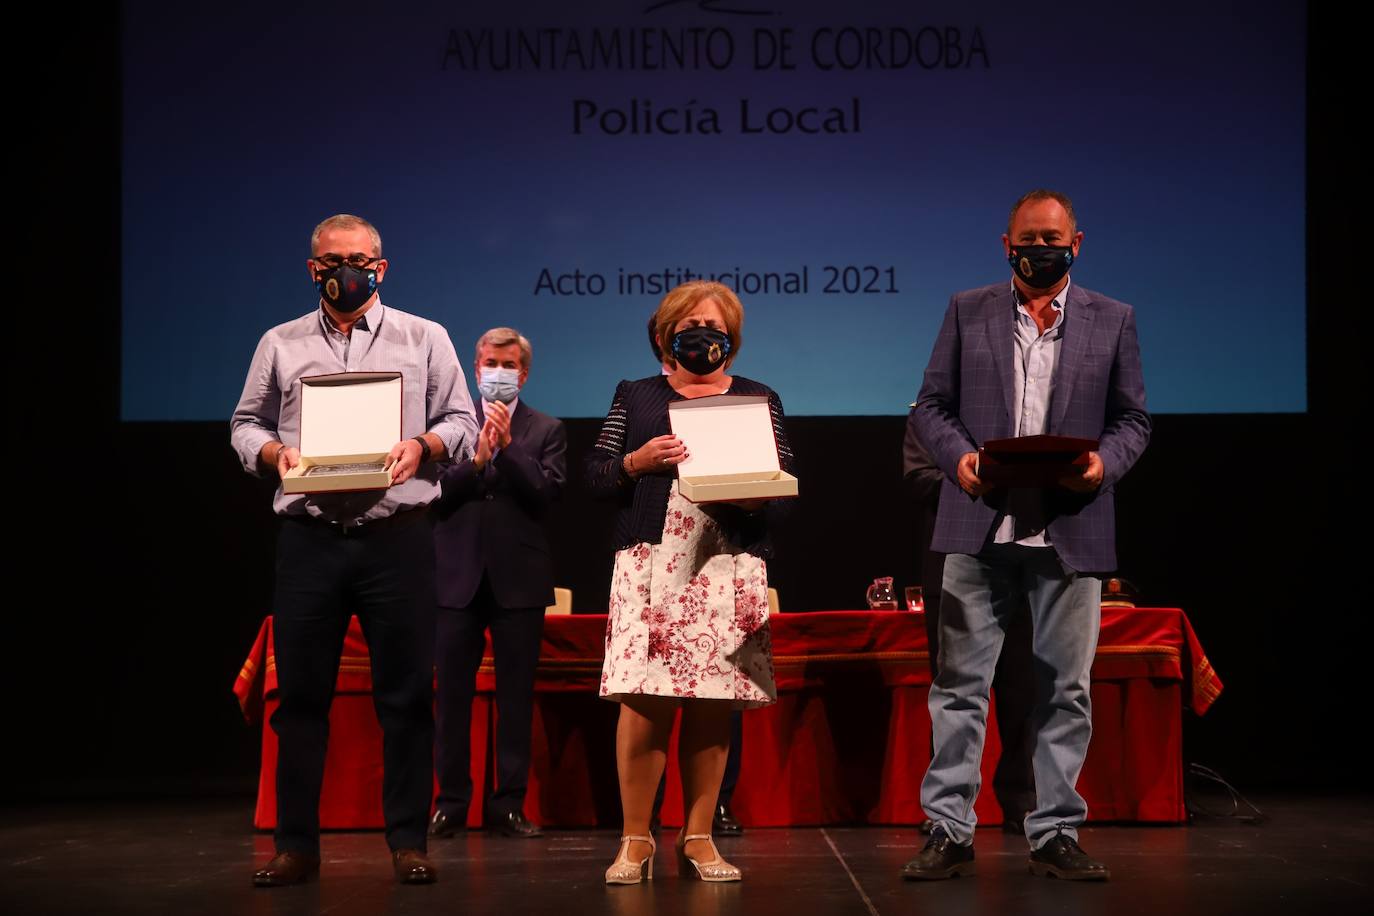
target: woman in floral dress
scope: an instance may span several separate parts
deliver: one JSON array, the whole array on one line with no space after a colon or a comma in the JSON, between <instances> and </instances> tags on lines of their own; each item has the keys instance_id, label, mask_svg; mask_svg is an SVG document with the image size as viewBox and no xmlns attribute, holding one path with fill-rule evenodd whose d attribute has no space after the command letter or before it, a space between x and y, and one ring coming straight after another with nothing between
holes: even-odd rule
<instances>
[{"instance_id":1,"label":"woman in floral dress","mask_svg":"<svg viewBox=\"0 0 1374 916\"><path fill-rule=\"evenodd\" d=\"M587 480L596 493L618 501L615 560L600 695L621 703L617 734L617 756L625 829L619 853L606 876L608 883L634 883L651 874L654 842L648 833L653 800L664 766L676 710L682 709L679 753L686 823L677 845L681 868L707 881L740 880L740 870L721 859L709 835L728 750L732 710L766 705L776 699L769 637L766 558L772 553L769 531L786 504L759 500L699 506L680 496L675 466L688 457L688 445L669 433L668 404L677 400L727 393L767 396L782 470L793 470L780 399L766 385L726 373L740 347L743 310L736 295L723 284L693 280L668 292L655 314L656 335L672 374L620 382L597 443L587 459Z\"/></svg>"}]
</instances>

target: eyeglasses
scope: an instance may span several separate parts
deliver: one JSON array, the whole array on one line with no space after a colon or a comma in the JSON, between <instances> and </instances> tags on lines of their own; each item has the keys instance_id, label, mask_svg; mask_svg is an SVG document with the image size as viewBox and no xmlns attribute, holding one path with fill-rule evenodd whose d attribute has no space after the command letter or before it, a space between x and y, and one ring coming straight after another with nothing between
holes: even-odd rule
<instances>
[{"instance_id":1,"label":"eyeglasses","mask_svg":"<svg viewBox=\"0 0 1374 916\"><path fill-rule=\"evenodd\" d=\"M367 268L381 259L377 257L373 257L360 253L356 253L346 257L332 253L328 253L311 258L318 264L327 269L335 269L345 264L357 269Z\"/></svg>"}]
</instances>

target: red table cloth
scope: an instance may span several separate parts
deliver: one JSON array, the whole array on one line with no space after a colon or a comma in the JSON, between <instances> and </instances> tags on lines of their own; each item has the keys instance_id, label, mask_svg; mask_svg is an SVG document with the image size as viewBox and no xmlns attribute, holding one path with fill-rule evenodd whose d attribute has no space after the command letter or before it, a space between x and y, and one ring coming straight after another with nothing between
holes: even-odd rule
<instances>
[{"instance_id":1,"label":"red table cloth","mask_svg":"<svg viewBox=\"0 0 1374 916\"><path fill-rule=\"evenodd\" d=\"M745 714L742 771L731 809L749 827L847 823L912 824L925 819L919 803L919 784L929 762L929 657L921 617L905 612L836 611L779 615L771 619L779 702ZM1093 821L1183 822L1184 817L1181 717L1185 706L1202 715L1223 689L1183 612L1177 608L1105 608L1092 685L1094 733L1079 785ZM526 814L545 826L620 826L614 745L617 705L597 697L604 641L605 615L547 617L537 674L532 759ZM371 703L368 651L355 618L348 631L330 715L330 738L321 803L321 826L327 829L380 828L381 816L381 734ZM234 688L248 721L262 724L262 751L255 827L275 827L276 737L268 721L277 704L271 617L264 622ZM473 779L477 788L468 823L481 824L482 788L492 779L496 719L490 644L479 672L472 727ZM996 728L990 726L982 765L984 789L975 804L980 824L999 824L1003 816L989 787L1000 749ZM673 740L663 818L669 826L682 822Z\"/></svg>"}]
</instances>

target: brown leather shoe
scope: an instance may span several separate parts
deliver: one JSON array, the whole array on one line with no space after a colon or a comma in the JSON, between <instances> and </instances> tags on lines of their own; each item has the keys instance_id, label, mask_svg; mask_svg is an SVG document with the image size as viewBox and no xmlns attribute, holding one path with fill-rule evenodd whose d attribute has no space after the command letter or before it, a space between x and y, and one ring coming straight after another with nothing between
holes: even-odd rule
<instances>
[{"instance_id":1,"label":"brown leather shoe","mask_svg":"<svg viewBox=\"0 0 1374 916\"><path fill-rule=\"evenodd\" d=\"M284 851L276 854L263 868L256 871L253 876L253 882L255 887L278 887L303 882L319 872L320 858L293 851Z\"/></svg>"},{"instance_id":2,"label":"brown leather shoe","mask_svg":"<svg viewBox=\"0 0 1374 916\"><path fill-rule=\"evenodd\" d=\"M401 849L393 851L393 866L398 882L404 884L425 884L434 883L437 879L437 869L423 851L416 849Z\"/></svg>"}]
</instances>

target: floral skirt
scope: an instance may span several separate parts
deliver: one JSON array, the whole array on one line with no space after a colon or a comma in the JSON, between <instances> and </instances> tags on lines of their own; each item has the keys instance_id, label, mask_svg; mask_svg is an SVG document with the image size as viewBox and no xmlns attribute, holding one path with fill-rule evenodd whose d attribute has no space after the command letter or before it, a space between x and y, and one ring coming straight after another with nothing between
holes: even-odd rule
<instances>
[{"instance_id":1,"label":"floral skirt","mask_svg":"<svg viewBox=\"0 0 1374 916\"><path fill-rule=\"evenodd\" d=\"M675 480L669 498L661 544L640 543L616 553L611 591L600 696L615 699L634 694L730 700L737 709L771 704L776 698L768 620L767 573L764 561L729 544L712 518L680 494Z\"/></svg>"}]
</instances>

